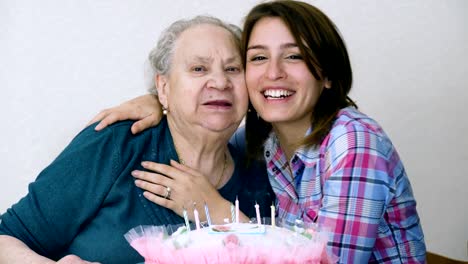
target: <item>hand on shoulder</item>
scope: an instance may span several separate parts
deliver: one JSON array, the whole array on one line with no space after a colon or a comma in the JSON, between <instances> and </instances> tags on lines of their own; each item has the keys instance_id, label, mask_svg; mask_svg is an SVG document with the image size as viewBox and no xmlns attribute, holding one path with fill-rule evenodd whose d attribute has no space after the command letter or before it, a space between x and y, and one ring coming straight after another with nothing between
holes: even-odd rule
<instances>
[{"instance_id":1,"label":"hand on shoulder","mask_svg":"<svg viewBox=\"0 0 468 264\"><path fill-rule=\"evenodd\" d=\"M158 100L156 96L149 94L140 96L125 102L118 106L105 109L98 113L88 124L89 125L96 122L100 123L94 128L97 132L116 122L126 120L134 120L138 121L132 125L131 130L134 135L150 127L157 125L160 121L162 117L162 111Z\"/></svg>"}]
</instances>

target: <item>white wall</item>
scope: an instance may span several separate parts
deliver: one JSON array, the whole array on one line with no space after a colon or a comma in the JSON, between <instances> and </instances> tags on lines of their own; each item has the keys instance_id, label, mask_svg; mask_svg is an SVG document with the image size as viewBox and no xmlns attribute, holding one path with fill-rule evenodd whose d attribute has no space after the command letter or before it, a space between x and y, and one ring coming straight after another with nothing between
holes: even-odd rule
<instances>
[{"instance_id":1,"label":"white wall","mask_svg":"<svg viewBox=\"0 0 468 264\"><path fill-rule=\"evenodd\" d=\"M220 17L237 24L256 1L216 1L201 0L141 1L43 0L1 0L0 5L0 118L3 122L0 137L0 164L2 168L0 190L0 213L27 193L27 185L53 159L99 110L144 93L143 63L160 30L176 19L203 13L216 14ZM465 134L468 129L468 110L464 105L468 98L468 17L468 1L456 0L375 1L371 0L337 1L333 0L310 1L324 10L335 22L345 37L352 59L355 81L352 95L363 111L379 120L399 150L412 182L429 251L468 261L468 190L468 179L464 173L464 166L468 161L468 139Z\"/></svg>"}]
</instances>

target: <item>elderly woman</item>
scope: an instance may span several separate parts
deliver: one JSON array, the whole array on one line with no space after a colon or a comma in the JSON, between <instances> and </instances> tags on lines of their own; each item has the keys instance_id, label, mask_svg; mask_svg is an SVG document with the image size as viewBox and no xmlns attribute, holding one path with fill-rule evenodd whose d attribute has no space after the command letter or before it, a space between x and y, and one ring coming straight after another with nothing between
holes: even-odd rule
<instances>
[{"instance_id":1,"label":"elderly woman","mask_svg":"<svg viewBox=\"0 0 468 264\"><path fill-rule=\"evenodd\" d=\"M234 200L239 199L244 220L255 215L254 202L258 203L264 208L271 205L273 196L264 169L244 166L238 151L227 142L237 128L247 109L248 99L239 47L239 30L217 19L208 17L197 17L191 20L174 22L162 35L157 46L150 54L150 60L155 72L155 82L160 104L164 107L165 117L159 125L135 136L129 132L131 122L121 122L109 127L98 133L91 127L85 128L69 145L38 177L29 187L29 193L3 215L0 225L0 263L47 263L57 259L61 263L87 263L91 261L106 263L134 263L144 261L127 243L123 235L132 228L139 225L174 225L183 223L182 212L185 207L191 213L196 205L200 212L205 201L210 209L212 222L220 222L230 215L230 205ZM153 191L149 196L138 187L146 187ZM155 183L148 187L145 178L151 178ZM143 197L150 197L156 204Z\"/></svg>"}]
</instances>

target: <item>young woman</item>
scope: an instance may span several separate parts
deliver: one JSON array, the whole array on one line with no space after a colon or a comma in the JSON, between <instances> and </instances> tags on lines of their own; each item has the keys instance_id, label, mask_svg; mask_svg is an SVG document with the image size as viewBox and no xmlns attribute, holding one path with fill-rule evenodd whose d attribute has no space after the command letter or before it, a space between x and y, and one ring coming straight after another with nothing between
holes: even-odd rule
<instances>
[{"instance_id":1,"label":"young woman","mask_svg":"<svg viewBox=\"0 0 468 264\"><path fill-rule=\"evenodd\" d=\"M275 1L257 5L250 11L245 20L242 42L242 53L246 70L245 77L252 108L247 114L246 129L247 152L255 158L259 155L265 159L270 182L277 197L278 218L290 224L299 218L306 222L313 222L330 232L330 247L341 263L424 263L426 250L422 231L411 186L402 163L392 143L378 123L357 110L355 103L348 97L352 82L352 70L344 42L332 21L318 9L306 3L295 1ZM118 119L150 117L144 119L145 125L157 122L158 108L147 96L122 106L102 112L95 120L102 119L101 126ZM142 106L145 110L132 115L128 109L146 100ZM136 132L144 127L141 121L132 129Z\"/></svg>"}]
</instances>

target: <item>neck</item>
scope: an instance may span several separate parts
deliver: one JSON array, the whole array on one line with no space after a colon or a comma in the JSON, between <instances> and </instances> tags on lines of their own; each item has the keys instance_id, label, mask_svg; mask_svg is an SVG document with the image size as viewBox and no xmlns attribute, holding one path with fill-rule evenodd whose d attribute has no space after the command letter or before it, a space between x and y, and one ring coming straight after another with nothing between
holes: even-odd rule
<instances>
[{"instance_id":1,"label":"neck","mask_svg":"<svg viewBox=\"0 0 468 264\"><path fill-rule=\"evenodd\" d=\"M272 123L273 130L278 138L280 143L280 145L286 156L288 161L291 159L294 153L299 146L299 144L304 138L306 132L310 125L299 125L280 123Z\"/></svg>"},{"instance_id":2,"label":"neck","mask_svg":"<svg viewBox=\"0 0 468 264\"><path fill-rule=\"evenodd\" d=\"M186 134L187 129L183 130L179 130L169 124L174 143L175 148L180 161L185 165L198 171L206 177L215 187L219 187L231 177L234 168L227 145L229 137L223 136L222 133L210 133L206 134L190 131Z\"/></svg>"}]
</instances>

